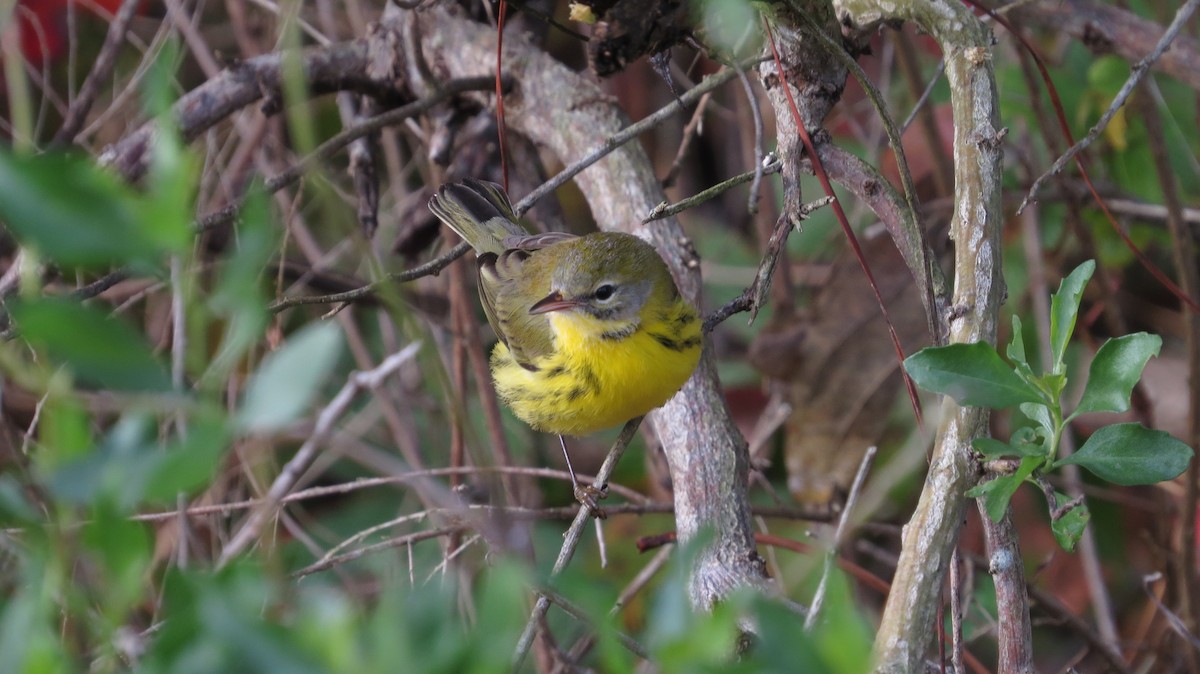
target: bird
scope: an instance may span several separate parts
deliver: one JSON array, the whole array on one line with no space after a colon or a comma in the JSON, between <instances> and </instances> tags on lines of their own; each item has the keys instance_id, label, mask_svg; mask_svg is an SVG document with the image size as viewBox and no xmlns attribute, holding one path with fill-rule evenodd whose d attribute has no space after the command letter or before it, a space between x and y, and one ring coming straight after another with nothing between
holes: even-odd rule
<instances>
[{"instance_id":1,"label":"bird","mask_svg":"<svg viewBox=\"0 0 1200 674\"><path fill-rule=\"evenodd\" d=\"M667 266L651 244L629 233L594 232L580 236L561 232L530 234L518 221L506 192L495 183L470 178L441 186L428 204L432 212L475 250L479 295L487 319L498 338L489 362L498 397L521 420L536 430L558 435L577 498L595 511L594 496L604 490L579 487L563 437L585 435L627 422L665 404L684 385L696 368L702 351L702 328L697 310L679 291Z\"/></svg>"}]
</instances>

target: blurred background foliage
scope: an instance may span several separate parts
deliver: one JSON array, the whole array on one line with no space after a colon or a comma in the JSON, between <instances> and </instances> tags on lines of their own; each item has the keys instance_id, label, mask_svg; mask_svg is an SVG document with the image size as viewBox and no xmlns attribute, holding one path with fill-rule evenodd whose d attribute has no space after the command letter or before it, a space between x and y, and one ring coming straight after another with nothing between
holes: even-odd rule
<instances>
[{"instance_id":1,"label":"blurred background foliage","mask_svg":"<svg viewBox=\"0 0 1200 674\"><path fill-rule=\"evenodd\" d=\"M449 248L424 204L448 171L429 159L437 126L430 117L387 128L378 138L379 230L364 233L345 156L308 163L300 183L268 194L263 185L349 123L333 96L309 97L299 70L286 77L282 115L247 107L188 144L173 127L170 104L229 64L291 46L363 36L380 3L141 2L88 120L67 152L50 142L97 55L118 2L4 1L4 148L0 153L0 245L5 341L0 346L0 672L504 672L531 607L529 587L546 585L571 498L556 446L502 412L502 433L517 467L553 466L557 473L499 472L486 395L471 364L493 337L465 335L464 321L483 326L465 261L408 285L386 285L367 301L273 310L278 297L350 290L423 263ZM834 572L817 629L807 632L787 602L739 595L706 616L692 613L681 590L688 551L640 554L633 541L672 530L668 478L651 436L640 436L617 470L613 513L585 543L554 589L582 609L586 621L551 611L554 641L597 672L635 671L641 660L621 643L629 634L663 672L864 671L882 594L872 578L886 579L921 480L926 440L912 422L878 312L829 212L824 208L790 238L770 304L752 327L736 316L712 335L729 404L751 445L761 533L807 546L805 555L762 546L781 596L809 603L833 535L829 520L869 444L882 450L839 553L850 573ZM1143 329L1164 336L1163 354L1149 368L1131 416L1188 439L1186 333L1176 302L1145 273L1068 175L1050 185L1030 215L1012 216L1005 237L1006 312L1032 316L1065 271L1092 257L1101 269L1086 297L1071 361L1080 369L1104 337ZM1163 619L1143 589L1143 576L1176 564L1180 512L1190 507L1182 482L1136 489L1085 486L1113 621L1135 658L1175 666L1180 656L1160 652ZM934 86L904 139L925 218L939 250L953 204L948 96L933 43L909 28L880 34L862 62L899 120L908 116L925 86ZM640 138L675 201L754 167L754 112L735 83ZM1090 153L1091 171L1132 239L1164 270L1175 266L1144 117L1125 110ZM778 178L767 178L760 212L749 213L744 185L681 215L702 261L708 312L750 284L780 206ZM1064 615L1088 617L1096 598L1081 578L1079 557L1058 551L1029 489L1013 500L1030 580L1061 604L1034 630L1043 671L1096 660ZM1011 40L1000 31L994 59L1005 126L1008 213L1064 145L1046 130L1046 103ZM1129 74L1128 61L1094 54L1048 25L1023 26L1048 61L1076 136L1083 137ZM1200 179L1197 91L1159 75L1147 95L1161 116L1169 157L1194 232ZM720 65L690 48L676 48L667 62L673 85L642 60L603 82L633 119L673 103L672 86L686 87ZM925 323L901 263L867 207L846 200L909 351L921 347ZM878 120L853 81L825 124L837 144L894 174ZM991 661L995 605L974 512L962 539L972 571L965 627L972 653ZM322 441L281 512L236 559L220 557L285 466L315 433ZM499 179L492 112L462 107L452 173ZM96 163L97 155L151 118L160 122L147 177L132 186ZM708 2L704 38L714 45L738 45L754 12L744 3ZM376 387L356 391L327 427L318 419L355 371L368 371L415 342L421 346ZM525 12L519 26L567 64L587 67L579 42ZM591 216L570 184L534 220L586 232ZM578 468L593 474L612 434L573 443ZM239 199L245 203L234 222L197 231L196 219ZM748 621L759 635L743 659L731 659L740 626ZM1171 18L1162 3L1133 2L1130 11L1162 23ZM1025 320L1028 354L1039 354L1036 320ZM567 24L567 2L534 3ZM998 437L1022 420L996 417ZM543 169L531 164L517 178L528 182Z\"/></svg>"}]
</instances>

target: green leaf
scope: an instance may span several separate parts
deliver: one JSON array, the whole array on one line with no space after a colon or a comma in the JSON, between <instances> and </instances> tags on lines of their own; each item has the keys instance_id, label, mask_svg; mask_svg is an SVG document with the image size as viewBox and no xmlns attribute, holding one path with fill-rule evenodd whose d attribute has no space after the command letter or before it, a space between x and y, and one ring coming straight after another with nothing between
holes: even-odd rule
<instances>
[{"instance_id":1,"label":"green leaf","mask_svg":"<svg viewBox=\"0 0 1200 674\"><path fill-rule=\"evenodd\" d=\"M1051 521L1051 528L1054 536L1060 547L1069 552L1073 552L1075 546L1082 535L1090 519L1090 512L1085 504L1080 504L1062 515L1059 519ZM1058 495L1060 503L1068 498L1064 495Z\"/></svg>"},{"instance_id":2,"label":"green leaf","mask_svg":"<svg viewBox=\"0 0 1200 674\"><path fill-rule=\"evenodd\" d=\"M188 428L186 438L165 449L156 448L153 455L145 458L150 465L142 498L146 501L165 504L175 504L179 494L189 494L209 484L214 476L229 445L230 433L221 415L212 414L209 418L194 419Z\"/></svg>"},{"instance_id":3,"label":"green leaf","mask_svg":"<svg viewBox=\"0 0 1200 674\"><path fill-rule=\"evenodd\" d=\"M111 174L97 167L89 157L52 153L31 157L0 150L0 216L14 236L64 267L103 268L130 263L155 263L163 251L191 240L166 235L156 222L144 216L142 199Z\"/></svg>"},{"instance_id":4,"label":"green leaf","mask_svg":"<svg viewBox=\"0 0 1200 674\"><path fill-rule=\"evenodd\" d=\"M972 443L973 448L987 458L1014 457L1044 457L1045 449L1031 429L1027 427L1017 431L1008 443L992 438L977 438Z\"/></svg>"},{"instance_id":5,"label":"green leaf","mask_svg":"<svg viewBox=\"0 0 1200 674\"><path fill-rule=\"evenodd\" d=\"M1098 351L1090 366L1088 379L1078 407L1071 416L1091 412L1123 412L1129 410L1131 391L1141 377L1145 366L1150 357L1158 355L1162 342L1161 337L1143 332L1124 336L1106 341Z\"/></svg>"},{"instance_id":6,"label":"green leaf","mask_svg":"<svg viewBox=\"0 0 1200 674\"><path fill-rule=\"evenodd\" d=\"M961 405L994 408L1004 408L1027 402L1043 402L1040 394L1034 387L1023 380L1000 358L993 347L985 343L978 342L970 344L955 344L943 347L926 348L907 358L904 363L906 369L917 385L927 390L950 396Z\"/></svg>"},{"instance_id":7,"label":"green leaf","mask_svg":"<svg viewBox=\"0 0 1200 674\"><path fill-rule=\"evenodd\" d=\"M1019 410L1027 417L1036 423L1043 432L1044 437L1053 437L1055 432L1055 426L1048 406L1042 403L1024 403L1019 406Z\"/></svg>"},{"instance_id":8,"label":"green leaf","mask_svg":"<svg viewBox=\"0 0 1200 674\"><path fill-rule=\"evenodd\" d=\"M332 371L341 354L342 340L340 329L334 322L312 324L292 336L282 348L266 357L250 382L243 405L237 417L238 429L244 432L271 432L286 426L305 412L315 399L320 387Z\"/></svg>"},{"instance_id":9,"label":"green leaf","mask_svg":"<svg viewBox=\"0 0 1200 674\"><path fill-rule=\"evenodd\" d=\"M1070 464L1082 466L1102 479L1122 486L1145 485L1172 479L1185 471L1194 451L1185 444L1164 431L1152 430L1134 422L1106 426L1096 431L1076 453L1055 463L1055 467Z\"/></svg>"},{"instance_id":10,"label":"green leaf","mask_svg":"<svg viewBox=\"0 0 1200 674\"><path fill-rule=\"evenodd\" d=\"M248 350L258 343L268 322L266 294L262 291L262 278L273 249L276 245L276 237L270 225L270 218L264 193L256 187L250 191L243 206L236 239L236 247L226 260L221 264L216 291L212 295L211 306L215 314L225 319L225 328L217 354L212 360L204 377L209 381L223 381L231 370L236 367Z\"/></svg>"},{"instance_id":11,"label":"green leaf","mask_svg":"<svg viewBox=\"0 0 1200 674\"><path fill-rule=\"evenodd\" d=\"M1012 363L1027 363L1024 345L1022 326L1021 320L1015 313L1012 317L1012 334L1011 339L1007 347L1006 354Z\"/></svg>"},{"instance_id":12,"label":"green leaf","mask_svg":"<svg viewBox=\"0 0 1200 674\"><path fill-rule=\"evenodd\" d=\"M122 622L135 603L143 598L151 558L152 546L146 523L130 521L122 512L102 500L91 512L92 518L82 526L82 539L88 548L97 553L94 558L99 564L91 571L100 576L95 585L103 614L115 622Z\"/></svg>"},{"instance_id":13,"label":"green leaf","mask_svg":"<svg viewBox=\"0 0 1200 674\"><path fill-rule=\"evenodd\" d=\"M997 439L987 437L983 437L972 440L972 447L986 458L998 458L1006 456L1013 456L1013 449L1009 444Z\"/></svg>"},{"instance_id":14,"label":"green leaf","mask_svg":"<svg viewBox=\"0 0 1200 674\"><path fill-rule=\"evenodd\" d=\"M29 501L24 486L20 484L12 474L0 475L0 520L15 526L28 526L40 520L40 514Z\"/></svg>"},{"instance_id":15,"label":"green leaf","mask_svg":"<svg viewBox=\"0 0 1200 674\"><path fill-rule=\"evenodd\" d=\"M165 367L152 353L151 348L142 335L119 318L111 317L104 311L67 299L46 298L30 301L19 301L11 303L11 313L22 336L32 343L45 348L52 360L66 364L80 382L98 388L126 391L170 391L171 383Z\"/></svg>"},{"instance_id":16,"label":"green leaf","mask_svg":"<svg viewBox=\"0 0 1200 674\"><path fill-rule=\"evenodd\" d=\"M1051 298L1051 362L1047 368L1054 373L1062 373L1066 347L1074 330L1084 287L1094 272L1095 263L1092 259L1081 264L1062 281L1058 291Z\"/></svg>"},{"instance_id":17,"label":"green leaf","mask_svg":"<svg viewBox=\"0 0 1200 674\"><path fill-rule=\"evenodd\" d=\"M1016 470L1012 475L1001 476L980 484L967 491L966 496L972 498L985 498L985 509L992 520L997 523L1003 516L1009 505L1011 498L1024 481L1044 461L1039 457L1024 457Z\"/></svg>"}]
</instances>

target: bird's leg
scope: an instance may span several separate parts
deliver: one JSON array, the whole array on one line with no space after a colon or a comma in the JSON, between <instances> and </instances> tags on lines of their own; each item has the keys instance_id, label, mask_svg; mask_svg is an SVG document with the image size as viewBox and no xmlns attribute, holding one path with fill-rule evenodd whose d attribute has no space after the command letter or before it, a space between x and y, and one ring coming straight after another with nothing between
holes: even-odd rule
<instances>
[{"instance_id":1,"label":"bird's leg","mask_svg":"<svg viewBox=\"0 0 1200 674\"><path fill-rule=\"evenodd\" d=\"M601 519L605 519L606 513L597 505L597 500L607 498L607 486L598 487L591 485L581 485L577 479L571 463L563 435L559 435L560 444L572 482L573 493L577 501L588 508L592 516Z\"/></svg>"}]
</instances>

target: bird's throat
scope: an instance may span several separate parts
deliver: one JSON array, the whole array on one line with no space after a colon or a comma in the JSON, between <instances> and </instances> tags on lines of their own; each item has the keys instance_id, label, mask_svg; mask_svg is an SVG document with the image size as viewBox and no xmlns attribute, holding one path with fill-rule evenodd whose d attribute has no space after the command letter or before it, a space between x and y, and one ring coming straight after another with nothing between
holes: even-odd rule
<instances>
[{"instance_id":1,"label":"bird's throat","mask_svg":"<svg viewBox=\"0 0 1200 674\"><path fill-rule=\"evenodd\" d=\"M639 317L627 320L599 319L583 312L571 311L562 311L550 315L550 323L559 344L575 344L594 340L609 341L618 341L626 339L637 333L641 326L641 321Z\"/></svg>"}]
</instances>

